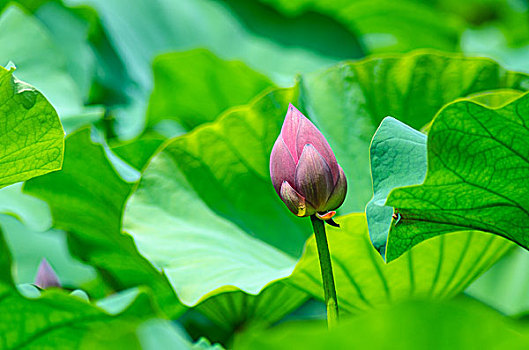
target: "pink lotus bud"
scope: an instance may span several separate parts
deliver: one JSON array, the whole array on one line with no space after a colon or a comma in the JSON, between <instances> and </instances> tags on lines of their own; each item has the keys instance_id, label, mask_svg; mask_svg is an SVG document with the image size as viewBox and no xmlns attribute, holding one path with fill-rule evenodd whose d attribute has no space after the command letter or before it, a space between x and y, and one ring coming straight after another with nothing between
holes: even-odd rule
<instances>
[{"instance_id":1,"label":"pink lotus bud","mask_svg":"<svg viewBox=\"0 0 529 350\"><path fill-rule=\"evenodd\" d=\"M50 287L62 287L55 272L45 258L43 258L40 263L34 284L38 287L42 289L46 289Z\"/></svg>"},{"instance_id":2,"label":"pink lotus bud","mask_svg":"<svg viewBox=\"0 0 529 350\"><path fill-rule=\"evenodd\" d=\"M285 204L295 215L303 217L315 214L322 220L330 220L334 214L333 210L337 209L344 201L347 188L346 178L342 169L338 164L334 154L325 138L317 128L300 112L290 103L280 134L273 147L270 160L270 169L272 181L276 191Z\"/></svg>"}]
</instances>

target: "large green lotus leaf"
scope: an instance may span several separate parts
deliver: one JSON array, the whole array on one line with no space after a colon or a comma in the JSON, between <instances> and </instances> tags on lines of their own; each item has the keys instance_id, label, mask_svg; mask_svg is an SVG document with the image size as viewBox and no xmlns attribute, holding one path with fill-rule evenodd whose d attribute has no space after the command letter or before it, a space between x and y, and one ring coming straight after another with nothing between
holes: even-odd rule
<instances>
[{"instance_id":1,"label":"large green lotus leaf","mask_svg":"<svg viewBox=\"0 0 529 350\"><path fill-rule=\"evenodd\" d=\"M280 129L288 102L297 98L292 88L272 92L248 106L233 111L223 116L214 124L203 126L184 136L176 138L154 157L146 168L139 185L127 204L124 217L124 230L132 236L140 252L156 267L163 270L180 298L185 304L192 305L209 293L238 289L255 295L269 282L289 275L302 252L303 244L310 233L309 222L293 216L279 199L271 184L269 174L269 153Z\"/></svg>"},{"instance_id":2,"label":"large green lotus leaf","mask_svg":"<svg viewBox=\"0 0 529 350\"><path fill-rule=\"evenodd\" d=\"M463 291L472 281L498 261L514 245L503 238L486 233L474 231L464 231L442 236L422 243L387 265L371 243L368 232L366 219L363 214L351 214L336 219L342 228L328 228L328 237L337 291L339 308L351 313L360 313L366 310L413 298L443 299L452 297ZM292 276L286 281L318 298L323 299L323 290L315 240L312 236L307 245L303 257L298 264Z\"/></svg>"},{"instance_id":3,"label":"large green lotus leaf","mask_svg":"<svg viewBox=\"0 0 529 350\"><path fill-rule=\"evenodd\" d=\"M328 331L322 322L293 322L282 324L270 330L249 331L241 336L233 349L289 349L307 348L312 349L431 349L523 349L529 347L529 331L526 324L514 322L481 304L466 299L441 302L421 301L405 302L383 310L372 311L351 319L345 319L334 329Z\"/></svg>"},{"instance_id":4,"label":"large green lotus leaf","mask_svg":"<svg viewBox=\"0 0 529 350\"><path fill-rule=\"evenodd\" d=\"M427 163L426 135L421 133L391 117L387 117L382 122L372 139L370 147L370 157L374 196L366 207L366 214L371 240L376 249L384 256L389 232L394 211L391 207L384 205L389 194L393 188L421 184L426 176ZM499 106L520 96L522 92L515 90L496 90L492 92L479 93L470 97L472 100L490 106Z\"/></svg>"},{"instance_id":5,"label":"large green lotus leaf","mask_svg":"<svg viewBox=\"0 0 529 350\"><path fill-rule=\"evenodd\" d=\"M465 293L489 305L503 313L509 315L518 316L523 314L526 315L529 310L529 299L527 296L529 292L529 282L526 277L529 272L529 251L519 247L508 254L468 287Z\"/></svg>"},{"instance_id":6,"label":"large green lotus leaf","mask_svg":"<svg viewBox=\"0 0 529 350\"><path fill-rule=\"evenodd\" d=\"M207 50L198 49L184 52L164 54L156 57L153 63L154 79L154 88L150 98L147 114L148 122L151 126L162 120L176 120L185 130L190 130L201 124L212 121L222 112L230 107L248 103L255 96L268 87L273 86L272 82L265 76L254 71L240 61L226 61L222 60Z\"/></svg>"},{"instance_id":7,"label":"large green lotus leaf","mask_svg":"<svg viewBox=\"0 0 529 350\"><path fill-rule=\"evenodd\" d=\"M424 2L404 0L400 1L380 0L352 0L330 1L304 0L295 1L283 0L259 0L264 3L268 3L287 15L301 15L314 12L325 14L341 23L359 36L368 52L404 52L419 48L431 48L449 51L457 50L460 36L466 25L461 19L447 11L442 11Z\"/></svg>"},{"instance_id":8,"label":"large green lotus leaf","mask_svg":"<svg viewBox=\"0 0 529 350\"><path fill-rule=\"evenodd\" d=\"M29 85L15 78L12 71L0 67L0 188L5 186L60 169L62 165L64 146L64 132L56 112L42 94Z\"/></svg>"},{"instance_id":9,"label":"large green lotus leaf","mask_svg":"<svg viewBox=\"0 0 529 350\"><path fill-rule=\"evenodd\" d=\"M423 185L399 188L391 193L386 204L398 209L402 216L398 225L393 225L388 238L387 260L393 260L414 245L428 238L448 232L471 229L494 233L507 238L526 248L529 248L529 239L526 233L529 221L529 191L524 182L529 175L529 162L526 155L529 154L529 131L526 126L529 107L529 95L526 94L516 100L500 108L489 108L471 101L460 101L450 104L441 110L431 126L428 137L428 172Z\"/></svg>"},{"instance_id":10,"label":"large green lotus leaf","mask_svg":"<svg viewBox=\"0 0 529 350\"><path fill-rule=\"evenodd\" d=\"M385 257L385 250L393 213L393 208L385 206L386 199L393 188L409 185L419 184L423 181L426 174L426 136L391 117L386 117L377 130L371 142L370 151L371 172L373 183L373 197L366 206L366 215L371 241L375 248Z\"/></svg>"},{"instance_id":11,"label":"large green lotus leaf","mask_svg":"<svg viewBox=\"0 0 529 350\"><path fill-rule=\"evenodd\" d=\"M496 63L487 59L450 56L429 52L416 52L407 55L375 57L354 63L345 63L323 71L303 76L300 83L300 101L303 108L327 138L348 178L349 193L340 213L364 210L366 204L373 194L372 190L368 152L372 136L384 117L391 116L419 130L431 120L442 106L458 98L486 91L507 88L519 91L526 91L529 87L529 77L524 74L506 71Z\"/></svg>"},{"instance_id":12,"label":"large green lotus leaf","mask_svg":"<svg viewBox=\"0 0 529 350\"><path fill-rule=\"evenodd\" d=\"M120 178L106 156L103 147L92 142L89 129L82 129L67 138L63 170L46 176L42 176L26 183L24 191L49 203L53 217L54 227L67 231L69 247L73 254L98 269L110 286L117 290L127 289L139 285L147 285L151 287L161 306L170 317L182 311L181 305L176 298L172 289L164 276L153 268L151 264L138 254L133 242L129 236L121 234L121 218L123 205L133 185Z\"/></svg>"},{"instance_id":13,"label":"large green lotus leaf","mask_svg":"<svg viewBox=\"0 0 529 350\"><path fill-rule=\"evenodd\" d=\"M112 301L106 302L105 309L92 305L81 299L58 290L45 291L40 297L29 299L20 295L11 278L11 263L10 254L0 231L0 312L2 316L0 320L0 349L20 349L24 348L39 349L88 349L92 348L103 349L127 348L134 349L140 349L140 343L136 334L136 328L146 319L159 315L149 295L145 293L137 293L126 303L121 302L119 306Z\"/></svg>"},{"instance_id":14,"label":"large green lotus leaf","mask_svg":"<svg viewBox=\"0 0 529 350\"><path fill-rule=\"evenodd\" d=\"M17 5L11 5L1 13L0 24L0 65L7 65L10 61L17 67L16 76L21 79L32 83L46 96L56 109L67 131L73 130L79 126L95 121L101 117L103 111L99 108L84 108L83 103L83 96L68 70L67 61L60 49L58 49L47 29L34 17L26 13Z\"/></svg>"}]
</instances>

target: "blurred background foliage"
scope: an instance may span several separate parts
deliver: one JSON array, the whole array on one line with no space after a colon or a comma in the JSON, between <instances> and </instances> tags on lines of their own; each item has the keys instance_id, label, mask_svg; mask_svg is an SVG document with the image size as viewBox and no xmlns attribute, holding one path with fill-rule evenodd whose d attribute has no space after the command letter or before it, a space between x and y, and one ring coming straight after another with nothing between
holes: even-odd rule
<instances>
[{"instance_id":1,"label":"blurred background foliage","mask_svg":"<svg viewBox=\"0 0 529 350\"><path fill-rule=\"evenodd\" d=\"M169 138L185 134L278 87L291 87L299 82L299 76L330 67L344 61L354 61L375 55L390 55L425 49L465 55L490 57L507 69L529 74L529 3L524 0L335 0L63 0L2 1L0 5L0 66L16 67L15 76L39 89L56 109L67 134L64 171L26 184L27 193L22 192L22 184L17 184L0 189L0 224L13 259L13 277L16 284L32 283L41 257L48 259L68 289L83 288L94 300L139 285L149 285L166 317L179 320L194 341L203 336L229 346L241 335L236 345L246 348L279 348L281 333L259 338L262 327L284 320L321 319L325 310L309 290L311 284L295 273L292 283L273 282L257 297L229 288L189 309L181 305L165 276L160 275L136 250L130 237L121 235L121 217L124 203L153 153ZM529 253L516 248L469 287L466 294L484 302L502 314L522 318L529 309ZM438 304L420 306L404 304L347 325L355 329L361 326L373 335L389 326L386 317L398 317L414 327L413 319L428 312L439 313ZM186 336L165 325L148 325L172 341L191 346ZM290 333L299 335L301 344L281 344L287 348L321 340L309 338L303 328L292 322ZM69 200L76 201L80 198L86 200L75 203L85 211L81 222L67 211ZM495 319L488 308L485 312L489 329L503 329L509 321ZM464 299L462 309L481 314L483 308ZM89 185L90 178L112 179L103 186ZM438 319L450 331L451 317L444 313ZM152 339L142 339L143 348L161 345ZM473 315L461 316L468 325L480 318ZM477 331L470 326L459 331L464 337ZM492 338L483 337L480 342L487 344ZM348 335L342 329L336 339ZM351 204L350 211L360 211Z\"/></svg>"}]
</instances>

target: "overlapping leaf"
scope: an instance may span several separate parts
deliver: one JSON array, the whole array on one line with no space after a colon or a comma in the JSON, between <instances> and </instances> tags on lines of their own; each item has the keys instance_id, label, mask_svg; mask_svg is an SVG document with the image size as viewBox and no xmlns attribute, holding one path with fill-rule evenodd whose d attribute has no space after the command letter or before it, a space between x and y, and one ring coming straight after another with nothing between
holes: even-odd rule
<instances>
[{"instance_id":1,"label":"overlapping leaf","mask_svg":"<svg viewBox=\"0 0 529 350\"><path fill-rule=\"evenodd\" d=\"M124 222L124 229L131 234L141 254L157 267L164 270L180 298L187 304L192 305L207 296L238 288L248 293L256 293L273 280L287 276L300 256L303 243L310 232L308 221L291 216L277 197L270 184L268 164L270 150L278 134L288 102L296 104L319 126L329 141L346 173L350 189L342 212L361 211L371 195L368 152L370 136L384 116L392 115L412 125L424 126L443 104L458 97L494 89L509 88L521 91L529 87L527 75L508 72L489 60L445 56L431 53L415 53L409 55L376 59L344 64L328 70L302 77L300 84L294 88L274 91L255 100L251 105L231 111L212 124L201 127L189 134L172 140L147 166L137 190L128 202Z\"/></svg>"},{"instance_id":2,"label":"overlapping leaf","mask_svg":"<svg viewBox=\"0 0 529 350\"><path fill-rule=\"evenodd\" d=\"M248 103L253 97L268 87L273 86L272 82L264 76L252 70L240 61L223 61L207 50L193 50L188 52L165 54L157 57L153 62L154 78L154 89L151 95L147 114L148 122L151 126L162 120L175 120L186 130L190 130L201 124L212 121L225 110L230 107Z\"/></svg>"},{"instance_id":3,"label":"overlapping leaf","mask_svg":"<svg viewBox=\"0 0 529 350\"><path fill-rule=\"evenodd\" d=\"M506 315L518 316L522 315L526 317L529 311L529 300L527 297L529 290L529 282L525 277L529 271L529 252L520 247L513 250L466 289L465 294L477 299L487 304Z\"/></svg>"},{"instance_id":4,"label":"overlapping leaf","mask_svg":"<svg viewBox=\"0 0 529 350\"><path fill-rule=\"evenodd\" d=\"M311 71L334 64L344 59L363 57L363 52L355 37L349 31L325 16L315 15L311 19L286 17L253 1L239 1L232 6L231 2L208 0L183 0L177 1L165 0L154 2L147 0L136 1L134 6L130 6L129 1L75 0L70 4L92 6L98 13L110 41L127 71L126 81L119 81L116 85L126 92L132 104L115 110L117 119L118 134L127 137L135 136L141 132L149 94L152 89L152 72L151 63L156 55L167 52L193 49L199 47L206 48L221 58L241 60L251 68L267 76L276 83L284 86L292 84L296 74ZM343 45L335 45L331 42L339 37ZM260 32L255 29L255 25L260 25Z\"/></svg>"},{"instance_id":5,"label":"overlapping leaf","mask_svg":"<svg viewBox=\"0 0 529 350\"><path fill-rule=\"evenodd\" d=\"M255 327L263 327L270 326L298 308L311 297L309 294L283 280L274 283L268 286L257 295L250 295L240 291L235 291L219 294L207 299L194 308L213 321L218 328L231 334L237 330Z\"/></svg>"},{"instance_id":6,"label":"overlapping leaf","mask_svg":"<svg viewBox=\"0 0 529 350\"><path fill-rule=\"evenodd\" d=\"M0 215L0 224L4 232L5 239L12 255L13 275L13 280L17 283L33 283L37 272L37 268L42 259L45 258L50 262L58 274L62 285L68 287L77 287L94 279L95 275L95 271L89 266L87 266L72 258L71 254L69 253L65 233L58 230L51 230L44 232L39 232L29 228L25 225L14 218L4 215Z\"/></svg>"},{"instance_id":7,"label":"overlapping leaf","mask_svg":"<svg viewBox=\"0 0 529 350\"><path fill-rule=\"evenodd\" d=\"M526 248L529 248L529 237L527 233L529 214L528 189L525 182L529 174L529 162L526 156L529 152L529 132L526 125L529 108L529 95L524 95L518 99L500 108L491 108L469 101L456 102L445 107L436 118L429 132L428 141L428 171L426 179L422 185L400 188L393 191L388 199L387 205L397 208L402 215L401 223L391 229L388 241L387 259L392 260L419 242L431 237L448 232L465 229L473 229L494 233L507 238Z\"/></svg>"},{"instance_id":8,"label":"overlapping leaf","mask_svg":"<svg viewBox=\"0 0 529 350\"><path fill-rule=\"evenodd\" d=\"M393 208L385 206L386 199L393 188L422 183L426 173L426 136L391 117L387 117L382 122L373 137L370 148L370 157L374 196L366 207L366 214L371 241L376 249L385 257L386 245L392 218L394 212Z\"/></svg>"},{"instance_id":9,"label":"overlapping leaf","mask_svg":"<svg viewBox=\"0 0 529 350\"><path fill-rule=\"evenodd\" d=\"M328 228L328 237L337 289L338 303L341 309L352 313L356 313L412 298L444 299L452 297L463 291L470 283L502 257L513 245L505 239L486 233L471 231L465 231L439 237L422 243L387 265L372 244L368 234L366 218L363 214L350 214L336 220L342 228ZM313 236L308 242L304 255L292 275L287 282L321 299L323 295L316 245Z\"/></svg>"},{"instance_id":10,"label":"overlapping leaf","mask_svg":"<svg viewBox=\"0 0 529 350\"><path fill-rule=\"evenodd\" d=\"M78 257L96 267L103 275L112 288L120 290L145 284L151 287L167 315L174 316L183 310L165 277L153 268L144 258L139 255L130 237L121 234L121 218L123 205L133 185L121 179L106 157L102 146L91 143L89 129L83 129L68 136L63 171L37 178L27 182L24 189L28 193L44 200L50 205L55 227L68 231L69 248Z\"/></svg>"},{"instance_id":11,"label":"overlapping leaf","mask_svg":"<svg viewBox=\"0 0 529 350\"><path fill-rule=\"evenodd\" d=\"M205 295L220 288L224 291L238 288L252 294L259 292L268 282L290 275L301 252L303 244L310 231L308 222L291 215L274 192L269 179L269 148L277 136L283 117L276 109L280 106L287 106L289 101L295 98L291 90L279 90L265 96L252 105L227 114L214 124L200 128L189 134L175 139L154 157L144 172L138 188L127 204L124 220L124 230L133 236L139 251L156 267L163 270L182 301L191 306Z\"/></svg>"},{"instance_id":12,"label":"overlapping leaf","mask_svg":"<svg viewBox=\"0 0 529 350\"><path fill-rule=\"evenodd\" d=\"M2 316L0 320L0 349L18 349L25 348L40 349L55 348L59 349L86 348L112 349L118 346L125 346L132 349L140 349L140 344L135 334L136 329L143 320L152 317L156 317L156 308L147 294L143 293L137 294L130 302L123 305L115 305L113 315L78 298L59 291L50 291L45 293L37 299L28 299L19 294L11 279L11 269L10 254L0 232L0 312Z\"/></svg>"}]
</instances>

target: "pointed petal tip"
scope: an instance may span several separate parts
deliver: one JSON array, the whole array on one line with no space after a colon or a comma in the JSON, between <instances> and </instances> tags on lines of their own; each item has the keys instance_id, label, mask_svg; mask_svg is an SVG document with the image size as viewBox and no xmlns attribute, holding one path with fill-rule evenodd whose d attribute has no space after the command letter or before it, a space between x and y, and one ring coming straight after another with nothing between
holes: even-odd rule
<instances>
[{"instance_id":1,"label":"pointed petal tip","mask_svg":"<svg viewBox=\"0 0 529 350\"><path fill-rule=\"evenodd\" d=\"M37 274L35 278L35 285L42 289L45 289L51 287L61 287L58 277L56 273L48 262L44 257L40 263L38 269Z\"/></svg>"}]
</instances>

